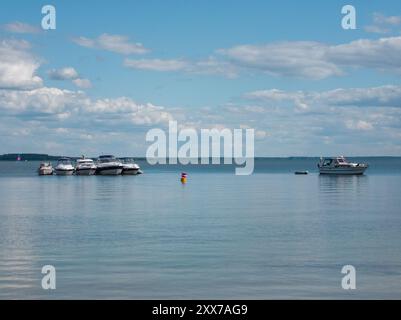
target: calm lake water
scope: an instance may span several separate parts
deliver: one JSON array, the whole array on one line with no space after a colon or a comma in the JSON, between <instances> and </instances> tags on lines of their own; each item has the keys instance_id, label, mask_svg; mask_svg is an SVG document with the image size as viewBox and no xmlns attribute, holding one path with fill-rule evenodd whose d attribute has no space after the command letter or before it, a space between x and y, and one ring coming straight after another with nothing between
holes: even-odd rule
<instances>
[{"instance_id":1,"label":"calm lake water","mask_svg":"<svg viewBox=\"0 0 401 320\"><path fill-rule=\"evenodd\" d=\"M232 166L187 166L183 169L189 174L186 186L179 182L181 166L152 166L139 162L145 173L139 176L94 177L40 177L36 175L37 162L0 162L0 299L129 298L157 299L202 298L218 299L325 298L347 299L360 298L401 299L401 158L362 158L371 165L364 176L319 176L316 171L317 158L287 159L257 159L255 173L250 176L236 176ZM342 290L341 285L341 267L349 264L355 266L357 275L357 290ZM41 267L48 264L56 268L57 289L44 291L41 287ZM293 170L311 170L308 176L296 176Z\"/></svg>"}]
</instances>

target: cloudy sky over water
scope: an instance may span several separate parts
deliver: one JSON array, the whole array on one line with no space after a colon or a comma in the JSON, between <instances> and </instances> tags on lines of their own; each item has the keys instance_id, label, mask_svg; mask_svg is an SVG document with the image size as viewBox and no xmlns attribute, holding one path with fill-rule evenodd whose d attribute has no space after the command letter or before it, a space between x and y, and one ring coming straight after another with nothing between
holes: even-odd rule
<instances>
[{"instance_id":1,"label":"cloudy sky over water","mask_svg":"<svg viewBox=\"0 0 401 320\"><path fill-rule=\"evenodd\" d=\"M401 5L399 1L350 1L357 11L357 30L344 30L341 26L343 1L251 1L223 1L52 1L57 13L57 29L45 31L41 29L42 1L2 1L0 14L0 153L32 152L70 155L112 153L119 155L144 155L148 144L145 140L146 131L154 127L166 128L169 120L177 120L181 127L206 128L255 128L255 152L257 156L358 155L401 155Z\"/></svg>"}]
</instances>

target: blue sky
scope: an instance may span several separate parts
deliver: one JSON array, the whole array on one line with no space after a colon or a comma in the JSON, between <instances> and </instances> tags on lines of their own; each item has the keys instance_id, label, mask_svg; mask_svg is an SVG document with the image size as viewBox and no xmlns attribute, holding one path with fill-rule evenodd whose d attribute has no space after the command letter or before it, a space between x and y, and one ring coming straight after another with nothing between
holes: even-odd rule
<instances>
[{"instance_id":1,"label":"blue sky","mask_svg":"<svg viewBox=\"0 0 401 320\"><path fill-rule=\"evenodd\" d=\"M44 31L40 29L42 1L3 1L0 13L0 153L17 152L40 152L69 155L111 153L119 155L144 155L146 149L145 134L152 127L166 127L168 120L177 120L182 127L207 128L254 128L256 133L255 151L257 156L278 156L336 154L359 155L401 155L401 83L401 6L399 1L304 1L276 1L52 1L56 9L57 29ZM356 8L357 30L341 29L341 7L350 3Z\"/></svg>"}]
</instances>

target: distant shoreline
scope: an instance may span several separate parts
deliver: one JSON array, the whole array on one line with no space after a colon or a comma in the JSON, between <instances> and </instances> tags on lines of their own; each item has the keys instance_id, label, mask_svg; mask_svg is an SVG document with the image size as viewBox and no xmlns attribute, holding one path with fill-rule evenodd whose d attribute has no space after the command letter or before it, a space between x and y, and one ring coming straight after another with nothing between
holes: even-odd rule
<instances>
[{"instance_id":1,"label":"distant shoreline","mask_svg":"<svg viewBox=\"0 0 401 320\"><path fill-rule=\"evenodd\" d=\"M20 157L20 161L55 161L64 156L32 153L11 153L9 154L4 154L0 155L0 161L17 161L17 158ZM261 157L255 157L254 160L261 159L313 159L320 158L320 156L263 156ZM347 156L350 158L400 158L401 155L397 156L392 156L384 155L382 156ZM146 160L146 157L142 156L136 157L129 156L129 157L125 156L123 157L119 157L120 159L129 158L133 158L137 160ZM79 159L81 156L66 156L72 159ZM96 160L97 156L93 157L88 157Z\"/></svg>"}]
</instances>

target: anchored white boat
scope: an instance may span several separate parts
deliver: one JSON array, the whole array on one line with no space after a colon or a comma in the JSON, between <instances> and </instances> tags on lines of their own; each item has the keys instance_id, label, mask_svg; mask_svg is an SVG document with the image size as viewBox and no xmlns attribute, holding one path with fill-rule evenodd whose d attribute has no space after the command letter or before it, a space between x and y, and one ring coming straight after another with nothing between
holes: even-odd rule
<instances>
[{"instance_id":1,"label":"anchored white boat","mask_svg":"<svg viewBox=\"0 0 401 320\"><path fill-rule=\"evenodd\" d=\"M139 165L136 164L133 159L127 158L129 159L126 159L122 160L123 167L122 174L125 175L137 175L139 172L140 174L140 169Z\"/></svg>"},{"instance_id":2,"label":"anchored white boat","mask_svg":"<svg viewBox=\"0 0 401 320\"><path fill-rule=\"evenodd\" d=\"M338 157L320 158L320 162L318 164L320 174L348 175L359 175L363 174L366 169L368 168L368 164L358 163L352 163L347 161L345 157L340 156Z\"/></svg>"},{"instance_id":3,"label":"anchored white boat","mask_svg":"<svg viewBox=\"0 0 401 320\"><path fill-rule=\"evenodd\" d=\"M74 167L72 165L70 158L64 157L65 158L60 158L56 167L55 166L55 171L57 175L72 175L74 171Z\"/></svg>"},{"instance_id":4,"label":"anchored white boat","mask_svg":"<svg viewBox=\"0 0 401 320\"><path fill-rule=\"evenodd\" d=\"M38 174L41 175L52 175L53 173L53 168L51 164L52 163L44 162L42 163L41 163L38 169Z\"/></svg>"},{"instance_id":5,"label":"anchored white boat","mask_svg":"<svg viewBox=\"0 0 401 320\"><path fill-rule=\"evenodd\" d=\"M75 174L78 175L94 175L96 172L97 167L92 159L88 159L84 157L81 157L83 158L77 160L77 163L75 169Z\"/></svg>"},{"instance_id":6,"label":"anchored white boat","mask_svg":"<svg viewBox=\"0 0 401 320\"><path fill-rule=\"evenodd\" d=\"M123 164L117 159L112 155L100 155L98 159L97 165L96 174L103 175L119 175L122 173L123 169Z\"/></svg>"}]
</instances>

